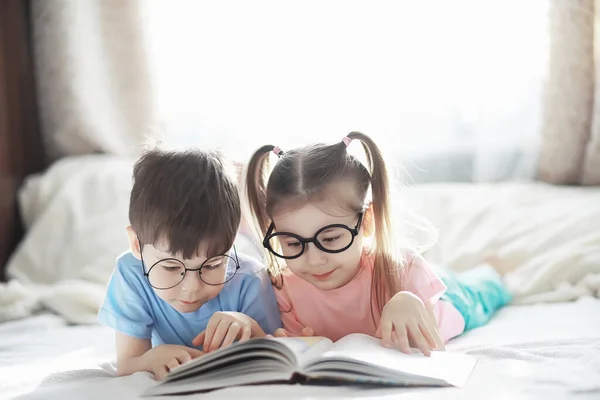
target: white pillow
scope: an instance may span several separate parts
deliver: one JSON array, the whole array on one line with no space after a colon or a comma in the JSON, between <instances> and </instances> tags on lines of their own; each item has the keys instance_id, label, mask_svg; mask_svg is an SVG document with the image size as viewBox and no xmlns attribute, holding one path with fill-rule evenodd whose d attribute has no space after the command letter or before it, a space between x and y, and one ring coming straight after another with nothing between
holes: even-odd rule
<instances>
[{"instance_id":1,"label":"white pillow","mask_svg":"<svg viewBox=\"0 0 600 400\"><path fill-rule=\"evenodd\" d=\"M10 260L7 269L8 276L19 280L23 283L55 283L63 280L78 279L104 284L108 280L118 254L129 248L125 228L128 224L128 204L132 181L133 160L107 155L88 155L60 159L43 174L30 177L19 192L19 199L23 219L27 229L25 237Z\"/></svg>"}]
</instances>

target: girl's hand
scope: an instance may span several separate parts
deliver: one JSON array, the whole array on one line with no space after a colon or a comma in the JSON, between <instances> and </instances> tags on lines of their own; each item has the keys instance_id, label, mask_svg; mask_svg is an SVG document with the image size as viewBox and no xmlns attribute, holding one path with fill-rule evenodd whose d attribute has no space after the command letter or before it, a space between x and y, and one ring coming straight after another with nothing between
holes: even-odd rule
<instances>
[{"instance_id":1,"label":"girl's hand","mask_svg":"<svg viewBox=\"0 0 600 400\"><path fill-rule=\"evenodd\" d=\"M274 333L274 337L297 337L298 335L293 334L290 332L282 328L278 328ZM314 332L312 328L308 327L304 327L306 328L303 328L300 335L299 336L305 337L309 337L314 336Z\"/></svg>"},{"instance_id":2,"label":"girl's hand","mask_svg":"<svg viewBox=\"0 0 600 400\"><path fill-rule=\"evenodd\" d=\"M164 344L155 347L147 351L147 352L139 358L143 364L143 370L151 372L155 375L156 380L162 380L170 370L192 359L200 356L204 354L204 352L197 349L179 345L168 345Z\"/></svg>"},{"instance_id":3,"label":"girl's hand","mask_svg":"<svg viewBox=\"0 0 600 400\"><path fill-rule=\"evenodd\" d=\"M259 325L251 318L242 313L234 312L215 312L209 321L206 329L193 339L192 344L195 346L203 345L204 352L209 352L229 346L236 340L240 342L247 341L251 337L266 336Z\"/></svg>"},{"instance_id":4,"label":"girl's hand","mask_svg":"<svg viewBox=\"0 0 600 400\"><path fill-rule=\"evenodd\" d=\"M431 355L431 350L437 349L436 343L442 342L440 335L437 329L436 321L431 318L426 309L421 299L415 295L409 292L399 292L386 304L382 312L380 325L377 330L376 337L382 338L382 344L386 347L394 347L399 349L405 353L410 354L410 347L414 347L419 348L422 353L427 356Z\"/></svg>"}]
</instances>

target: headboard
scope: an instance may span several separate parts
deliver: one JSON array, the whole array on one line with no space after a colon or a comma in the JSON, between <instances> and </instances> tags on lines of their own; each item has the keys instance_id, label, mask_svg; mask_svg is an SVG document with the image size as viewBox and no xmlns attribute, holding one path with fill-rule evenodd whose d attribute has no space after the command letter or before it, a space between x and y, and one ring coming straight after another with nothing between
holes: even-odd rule
<instances>
[{"instance_id":1,"label":"headboard","mask_svg":"<svg viewBox=\"0 0 600 400\"><path fill-rule=\"evenodd\" d=\"M30 2L25 0L1 0L0 5L0 278L4 281L6 262L21 238L23 233L18 214L16 198L17 190L27 175L43 170L47 164L39 123L34 74L33 54L31 42Z\"/></svg>"}]
</instances>

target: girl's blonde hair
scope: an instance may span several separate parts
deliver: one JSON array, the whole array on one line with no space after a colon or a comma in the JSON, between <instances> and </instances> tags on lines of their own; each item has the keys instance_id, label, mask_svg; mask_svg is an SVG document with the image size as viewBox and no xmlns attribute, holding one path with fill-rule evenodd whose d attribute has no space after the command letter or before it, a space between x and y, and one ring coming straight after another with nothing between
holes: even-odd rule
<instances>
[{"instance_id":1,"label":"girl's blonde hair","mask_svg":"<svg viewBox=\"0 0 600 400\"><path fill-rule=\"evenodd\" d=\"M404 264L403 255L396 246L396 236L393 232L392 211L390 196L390 182L384 158L379 148L369 136L359 132L352 132L346 137L361 143L366 155L367 167L356 157L347 152L347 144L343 141L330 145L318 144L283 152L279 152L279 159L274 165L270 174L269 158L276 146L268 145L262 146L253 154L247 167L245 184L248 203L261 242L268 229L274 213L298 207L308 202L339 197L334 184L343 183L351 183L354 191L351 196L346 195L339 201L352 211L358 213L364 211L370 200L373 209L374 233L370 251L374 252L374 266L371 291L373 300L372 309L381 311L390 296L403 289L403 279L397 268ZM276 287L280 287L281 273L285 267L279 259L264 248L270 274Z\"/></svg>"}]
</instances>

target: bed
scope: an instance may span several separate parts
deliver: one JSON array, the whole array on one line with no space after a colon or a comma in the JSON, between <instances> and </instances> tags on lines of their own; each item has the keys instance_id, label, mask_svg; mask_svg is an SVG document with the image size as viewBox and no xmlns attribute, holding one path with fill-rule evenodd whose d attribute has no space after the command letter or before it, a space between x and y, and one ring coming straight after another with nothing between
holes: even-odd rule
<instances>
[{"instance_id":1,"label":"bed","mask_svg":"<svg viewBox=\"0 0 600 400\"><path fill-rule=\"evenodd\" d=\"M210 398L245 396L256 398L366 397L465 398L489 397L494 391L496 398L599 398L600 387L600 188L560 187L530 182L499 184L470 184L442 183L416 186L405 191L401 200L419 213L427 216L440 230L440 242L424 254L432 261L446 264L459 271L478 265L486 260L491 249L504 268L507 283L515 296L514 303L500 312L488 325L450 342L449 351L464 351L480 358L466 389L418 389L372 390L341 388L282 386L235 388L211 393ZM95 316L117 254L128 246L123 229L127 221L127 207L132 161L109 155L88 155L60 159L43 173L29 176L21 187L17 198L26 233L7 268L8 276L19 278L0 288L0 317L12 319L0 325L1 346L0 359L0 392L25 398L95 398L137 398L153 381L148 374L142 373L115 379L113 332L95 324ZM249 239L241 235L237 239L238 251L251 253L257 250Z\"/></svg>"},{"instance_id":2,"label":"bed","mask_svg":"<svg viewBox=\"0 0 600 400\"><path fill-rule=\"evenodd\" d=\"M449 351L463 351L476 356L479 360L467 386L461 389L444 388L422 389L361 389L279 385L234 388L213 392L207 395L196 394L177 398L184 399L255 398L259 399L344 398L350 397L369 398L470 399L598 399L600 395L600 300L584 296L576 301L567 303L541 304L506 308L487 326L467 334L453 342L449 347ZM135 399L154 382L149 374L142 373L120 378L114 378L114 340L112 332L104 327L87 325L69 326L58 316L46 314L0 325L1 348L0 355L0 393L7 398L42 399L54 398L67 399Z\"/></svg>"},{"instance_id":3,"label":"bed","mask_svg":"<svg viewBox=\"0 0 600 400\"><path fill-rule=\"evenodd\" d=\"M10 280L0 285L0 383L0 397L37 399L58 398L136 398L153 382L149 374L139 373L128 377L114 378L114 333L94 322L116 255L128 246L125 231L132 160L101 154L66 157L49 164L39 132L34 82L29 51L28 2L4 1L0 3L0 176L2 199L0 206L0 270ZM430 219L439 230L441 241L426 253L427 259L448 265L458 271L468 269L487 261L492 252L516 298L514 303L500 312L488 325L450 342L449 351L464 351L480 359L465 389L371 389L287 386L283 385L234 388L185 398L396 398L466 399L493 398L600 398L600 188L561 187L532 182L508 182L494 184L432 184L416 186L401 193L401 200ZM237 241L239 251L250 252L257 250L248 238L240 234Z\"/></svg>"}]
</instances>

